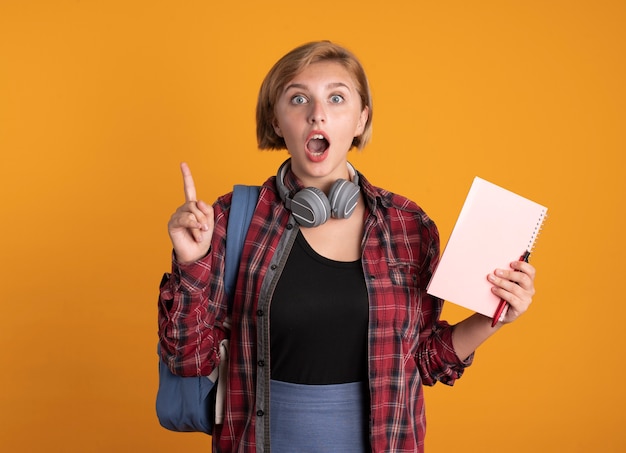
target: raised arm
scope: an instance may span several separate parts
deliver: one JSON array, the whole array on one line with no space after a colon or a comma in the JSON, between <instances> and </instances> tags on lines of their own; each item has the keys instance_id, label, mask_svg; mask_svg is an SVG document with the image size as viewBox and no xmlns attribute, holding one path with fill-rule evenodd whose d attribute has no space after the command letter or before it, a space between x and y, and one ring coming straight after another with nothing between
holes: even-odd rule
<instances>
[{"instance_id":1,"label":"raised arm","mask_svg":"<svg viewBox=\"0 0 626 453\"><path fill-rule=\"evenodd\" d=\"M168 223L168 229L175 255L171 273L166 273L161 282L159 296L159 334L162 357L173 373L186 376L207 375L215 368L218 360L215 346L225 335L222 324L216 321L226 309L221 300L215 301L215 287L209 290L214 261L209 255L215 225L214 208L197 199L194 182L188 166L181 163L185 201L172 215Z\"/></svg>"}]
</instances>

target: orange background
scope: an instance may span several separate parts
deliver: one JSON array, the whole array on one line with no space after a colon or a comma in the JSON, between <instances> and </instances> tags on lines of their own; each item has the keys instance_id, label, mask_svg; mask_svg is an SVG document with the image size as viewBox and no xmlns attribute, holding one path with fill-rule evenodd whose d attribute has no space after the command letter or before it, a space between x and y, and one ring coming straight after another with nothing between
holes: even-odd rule
<instances>
[{"instance_id":1,"label":"orange background","mask_svg":"<svg viewBox=\"0 0 626 453\"><path fill-rule=\"evenodd\" d=\"M353 152L351 160L372 182L415 199L438 223L445 244L473 176L479 175L548 206L551 213L532 260L539 271L535 301L529 313L488 342L457 386L427 389L427 451L508 452L626 452L624 364L624 220L626 120L626 4L622 1L358 1L279 2L4 0L0 2L0 183L2 222L0 364L0 450L10 452L134 452L209 451L209 439L204 435L171 433L159 427L154 410L157 375L156 297L161 273L170 269L166 220L183 198L178 162L186 159L192 166L200 195L210 201L236 183L258 184L275 172L286 153L256 151L254 109L259 84L273 62L292 47L313 39L331 39L356 51L369 73L375 104L373 143L361 153ZM449 305L444 316L455 322L468 313Z\"/></svg>"}]
</instances>

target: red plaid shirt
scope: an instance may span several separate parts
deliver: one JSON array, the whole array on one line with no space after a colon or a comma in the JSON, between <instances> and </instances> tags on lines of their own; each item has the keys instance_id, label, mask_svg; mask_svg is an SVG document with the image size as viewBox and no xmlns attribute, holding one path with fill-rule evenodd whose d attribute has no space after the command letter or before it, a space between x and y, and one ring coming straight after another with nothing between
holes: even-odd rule
<instances>
[{"instance_id":1,"label":"red plaid shirt","mask_svg":"<svg viewBox=\"0 0 626 453\"><path fill-rule=\"evenodd\" d=\"M452 327L439 319L443 301L427 295L425 289L439 257L439 237L435 224L416 204L405 198L374 187L360 174L360 185L368 207L362 246L362 262L370 302L369 330L370 443L373 452L422 452L425 433L425 419L422 384L433 385L438 381L452 385L472 360L460 361L453 350L451 337ZM269 452L269 306L272 294L299 228L277 195L273 176L264 184L243 250L241 267L232 308L232 330L230 334L230 358L225 423L216 427L213 442L214 452ZM231 194L219 198L214 205L215 227L211 252L197 263L182 266L173 260L172 273L165 275L161 285L159 304L159 333L162 356L174 373L189 376L210 374L219 362L218 345L228 332L222 325L228 310L223 283L225 238ZM301 187L290 172L284 180L291 193Z\"/></svg>"}]
</instances>

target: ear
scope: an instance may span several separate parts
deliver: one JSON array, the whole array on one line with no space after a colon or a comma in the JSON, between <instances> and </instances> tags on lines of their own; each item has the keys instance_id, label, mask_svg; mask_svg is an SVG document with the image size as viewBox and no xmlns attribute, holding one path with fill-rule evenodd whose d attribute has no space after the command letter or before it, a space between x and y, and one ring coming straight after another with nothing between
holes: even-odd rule
<instances>
[{"instance_id":1,"label":"ear","mask_svg":"<svg viewBox=\"0 0 626 453\"><path fill-rule=\"evenodd\" d=\"M272 124L272 126L275 132L279 137L283 138L283 136L281 132L280 128L277 122L275 120Z\"/></svg>"},{"instance_id":2,"label":"ear","mask_svg":"<svg viewBox=\"0 0 626 453\"><path fill-rule=\"evenodd\" d=\"M355 137L359 136L363 133L369 117L369 107L365 106L367 107L364 107L360 115L357 125L355 133Z\"/></svg>"}]
</instances>

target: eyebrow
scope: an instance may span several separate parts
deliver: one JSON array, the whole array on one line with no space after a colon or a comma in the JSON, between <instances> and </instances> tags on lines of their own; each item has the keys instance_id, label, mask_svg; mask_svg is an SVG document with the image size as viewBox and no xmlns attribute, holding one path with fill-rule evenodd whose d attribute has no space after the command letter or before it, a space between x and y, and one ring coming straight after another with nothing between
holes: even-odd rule
<instances>
[{"instance_id":1,"label":"eyebrow","mask_svg":"<svg viewBox=\"0 0 626 453\"><path fill-rule=\"evenodd\" d=\"M285 87L284 92L285 92L291 89L308 89L307 85L298 83L291 83ZM350 87L346 84L342 82L332 82L327 85L326 88L334 89L335 88L344 87L350 91L351 91Z\"/></svg>"}]
</instances>

